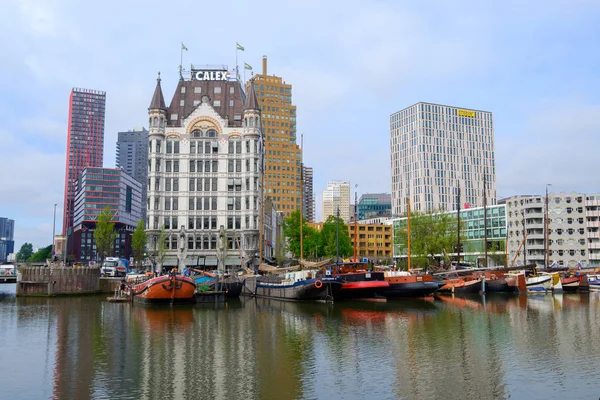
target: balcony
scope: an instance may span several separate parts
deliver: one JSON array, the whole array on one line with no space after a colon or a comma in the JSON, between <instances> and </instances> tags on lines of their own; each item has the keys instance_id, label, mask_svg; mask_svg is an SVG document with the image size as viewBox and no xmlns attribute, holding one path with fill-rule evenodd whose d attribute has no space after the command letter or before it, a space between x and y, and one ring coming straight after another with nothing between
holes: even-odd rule
<instances>
[{"instance_id":1,"label":"balcony","mask_svg":"<svg viewBox=\"0 0 600 400\"><path fill-rule=\"evenodd\" d=\"M600 242L591 242L593 243L588 243L587 246L588 249L600 249Z\"/></svg>"},{"instance_id":2,"label":"balcony","mask_svg":"<svg viewBox=\"0 0 600 400\"><path fill-rule=\"evenodd\" d=\"M599 238L600 240L600 232L588 232L587 235L588 238Z\"/></svg>"}]
</instances>

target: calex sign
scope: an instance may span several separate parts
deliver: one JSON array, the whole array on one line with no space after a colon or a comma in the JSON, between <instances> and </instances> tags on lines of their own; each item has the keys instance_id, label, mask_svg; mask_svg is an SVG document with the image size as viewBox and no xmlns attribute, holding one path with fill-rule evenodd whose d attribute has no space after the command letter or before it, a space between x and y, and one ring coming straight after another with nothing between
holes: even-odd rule
<instances>
[{"instance_id":1,"label":"calex sign","mask_svg":"<svg viewBox=\"0 0 600 400\"><path fill-rule=\"evenodd\" d=\"M230 75L229 71L223 70L192 70L192 77L196 80L227 81Z\"/></svg>"}]
</instances>

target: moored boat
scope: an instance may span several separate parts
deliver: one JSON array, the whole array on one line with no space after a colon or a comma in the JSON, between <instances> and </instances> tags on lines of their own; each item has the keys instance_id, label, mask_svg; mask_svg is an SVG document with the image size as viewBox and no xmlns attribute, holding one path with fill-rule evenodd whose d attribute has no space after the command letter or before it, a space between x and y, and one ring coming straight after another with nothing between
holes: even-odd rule
<instances>
[{"instance_id":1,"label":"moored boat","mask_svg":"<svg viewBox=\"0 0 600 400\"><path fill-rule=\"evenodd\" d=\"M588 280L589 290L592 291L600 291L600 275L588 275Z\"/></svg>"},{"instance_id":2,"label":"moored boat","mask_svg":"<svg viewBox=\"0 0 600 400\"><path fill-rule=\"evenodd\" d=\"M172 273L168 275L152 278L133 286L131 293L134 301L145 303L168 303L172 304L191 303L195 301L195 294L196 284L191 278L184 276Z\"/></svg>"},{"instance_id":3,"label":"moored boat","mask_svg":"<svg viewBox=\"0 0 600 400\"><path fill-rule=\"evenodd\" d=\"M304 270L302 271L291 271L280 274L261 276L252 276L244 279L243 284L249 294L257 297L270 298L284 300L309 301L332 301L339 293L343 284L339 278L331 277L317 277L317 270Z\"/></svg>"},{"instance_id":4,"label":"moored boat","mask_svg":"<svg viewBox=\"0 0 600 400\"><path fill-rule=\"evenodd\" d=\"M354 262L349 262L332 265L326 268L325 275L329 272L332 276L341 280L342 286L337 298L342 299L366 300L377 301L385 301L384 291L388 289L390 285L386 280L383 272L378 272L368 271L366 263Z\"/></svg>"},{"instance_id":5,"label":"moored boat","mask_svg":"<svg viewBox=\"0 0 600 400\"><path fill-rule=\"evenodd\" d=\"M552 277L547 275L539 275L535 276L531 276L526 278L526 286L528 292L544 292L548 291L552 289Z\"/></svg>"},{"instance_id":6,"label":"moored boat","mask_svg":"<svg viewBox=\"0 0 600 400\"><path fill-rule=\"evenodd\" d=\"M388 283L390 287L383 291L383 295L388 298L415 297L424 297L432 295L438 290L438 283L433 281L431 275L413 275L405 271L385 271L385 279Z\"/></svg>"},{"instance_id":7,"label":"moored boat","mask_svg":"<svg viewBox=\"0 0 600 400\"><path fill-rule=\"evenodd\" d=\"M578 290L580 286L581 277L577 276L573 277L563 277L561 280L562 287L564 292L573 292Z\"/></svg>"},{"instance_id":8,"label":"moored boat","mask_svg":"<svg viewBox=\"0 0 600 400\"><path fill-rule=\"evenodd\" d=\"M445 280L445 285L439 288L437 292L444 293L451 293L459 295L462 294L475 294L479 293L482 289L482 280L474 280L452 279Z\"/></svg>"}]
</instances>

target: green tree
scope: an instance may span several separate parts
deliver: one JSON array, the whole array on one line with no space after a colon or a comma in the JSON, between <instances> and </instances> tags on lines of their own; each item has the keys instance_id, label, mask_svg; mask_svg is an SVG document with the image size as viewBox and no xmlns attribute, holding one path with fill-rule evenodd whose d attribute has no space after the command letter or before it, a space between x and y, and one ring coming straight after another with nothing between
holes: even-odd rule
<instances>
[{"instance_id":1,"label":"green tree","mask_svg":"<svg viewBox=\"0 0 600 400\"><path fill-rule=\"evenodd\" d=\"M29 262L39 262L44 261L52 257L52 245L48 246L40 249L26 260Z\"/></svg>"},{"instance_id":2,"label":"green tree","mask_svg":"<svg viewBox=\"0 0 600 400\"><path fill-rule=\"evenodd\" d=\"M421 267L425 268L430 264L435 263L436 257L442 256L446 253L454 253L458 238L457 228L457 222L454 216L441 212L427 212L423 213L415 212L410 215L411 263L411 267ZM400 250L402 254L408 254L408 232L407 223L395 228L394 243ZM461 234L461 243L464 243L465 239Z\"/></svg>"},{"instance_id":3,"label":"green tree","mask_svg":"<svg viewBox=\"0 0 600 400\"><path fill-rule=\"evenodd\" d=\"M145 224L143 219L138 221L135 231L132 236L132 249L135 258L137 262L138 268L141 266L143 255L147 242L147 236L145 232Z\"/></svg>"},{"instance_id":4,"label":"green tree","mask_svg":"<svg viewBox=\"0 0 600 400\"><path fill-rule=\"evenodd\" d=\"M337 253L337 243L339 239L339 255L341 259L353 255L353 246L348 231L347 225L344 224L343 220L332 215L330 215L324 224L320 234L320 239L319 252L326 257L335 257ZM336 231L339 237L336 241Z\"/></svg>"},{"instance_id":5,"label":"green tree","mask_svg":"<svg viewBox=\"0 0 600 400\"><path fill-rule=\"evenodd\" d=\"M112 254L116 237L116 233L114 229L114 224L112 221L112 214L109 206L106 206L100 214L96 223L96 228L94 232L94 238L98 254L101 260Z\"/></svg>"},{"instance_id":6,"label":"green tree","mask_svg":"<svg viewBox=\"0 0 600 400\"><path fill-rule=\"evenodd\" d=\"M296 258L300 258L300 210L295 210L289 217L284 220L283 229L284 235L287 241L288 249ZM319 239L319 232L315 229L307 225L305 216L302 219L303 257L306 258L307 256L314 255L314 250L318 247Z\"/></svg>"},{"instance_id":7,"label":"green tree","mask_svg":"<svg viewBox=\"0 0 600 400\"><path fill-rule=\"evenodd\" d=\"M25 261L29 259L33 254L33 247L31 243L24 243L21 247L19 251L17 252L16 257L17 261Z\"/></svg>"},{"instance_id":8,"label":"green tree","mask_svg":"<svg viewBox=\"0 0 600 400\"><path fill-rule=\"evenodd\" d=\"M159 266L160 270L162 270L162 265L167 252L167 243L166 245L167 236L164 225L163 224L159 233L157 246L156 253L156 261Z\"/></svg>"}]
</instances>

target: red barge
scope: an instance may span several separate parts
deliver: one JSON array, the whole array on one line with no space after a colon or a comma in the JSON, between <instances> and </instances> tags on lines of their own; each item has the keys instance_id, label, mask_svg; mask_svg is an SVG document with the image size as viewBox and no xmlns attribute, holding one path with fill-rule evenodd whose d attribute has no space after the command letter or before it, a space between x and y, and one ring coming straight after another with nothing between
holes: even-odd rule
<instances>
[{"instance_id":1,"label":"red barge","mask_svg":"<svg viewBox=\"0 0 600 400\"><path fill-rule=\"evenodd\" d=\"M182 304L195 302L195 295L196 283L190 278L185 276L173 274L156 277L133 286L132 291L133 301L144 303L165 304L165 303L174 304Z\"/></svg>"}]
</instances>

